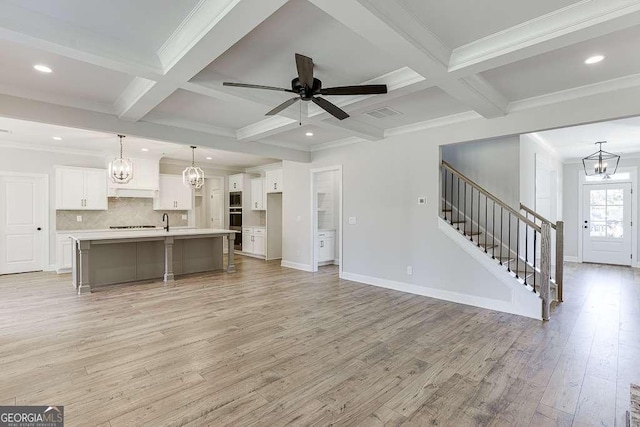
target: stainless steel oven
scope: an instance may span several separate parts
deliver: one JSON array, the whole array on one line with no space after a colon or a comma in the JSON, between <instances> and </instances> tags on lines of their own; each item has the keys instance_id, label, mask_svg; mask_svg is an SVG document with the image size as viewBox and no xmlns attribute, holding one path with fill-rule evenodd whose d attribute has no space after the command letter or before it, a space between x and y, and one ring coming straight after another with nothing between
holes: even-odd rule
<instances>
[{"instance_id":1,"label":"stainless steel oven","mask_svg":"<svg viewBox=\"0 0 640 427\"><path fill-rule=\"evenodd\" d=\"M242 249L242 208L235 208L231 207L229 211L229 229L237 231L235 238L234 245L234 249L241 251Z\"/></svg>"},{"instance_id":2,"label":"stainless steel oven","mask_svg":"<svg viewBox=\"0 0 640 427\"><path fill-rule=\"evenodd\" d=\"M232 208L242 208L242 192L230 192L229 195L229 207Z\"/></svg>"}]
</instances>

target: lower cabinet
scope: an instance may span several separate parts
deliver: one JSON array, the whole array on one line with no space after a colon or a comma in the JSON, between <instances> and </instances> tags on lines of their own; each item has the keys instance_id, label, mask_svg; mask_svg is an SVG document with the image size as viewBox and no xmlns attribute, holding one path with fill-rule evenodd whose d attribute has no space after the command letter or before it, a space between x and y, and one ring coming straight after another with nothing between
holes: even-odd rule
<instances>
[{"instance_id":1,"label":"lower cabinet","mask_svg":"<svg viewBox=\"0 0 640 427\"><path fill-rule=\"evenodd\" d=\"M71 271L72 267L73 250L72 245L72 241L67 233L61 233L57 235L56 256L56 270L58 273L62 273Z\"/></svg>"},{"instance_id":2,"label":"lower cabinet","mask_svg":"<svg viewBox=\"0 0 640 427\"><path fill-rule=\"evenodd\" d=\"M333 262L335 259L335 231L331 230L332 231L322 231L318 232L316 243L316 250L318 258L318 263L327 262Z\"/></svg>"},{"instance_id":3,"label":"lower cabinet","mask_svg":"<svg viewBox=\"0 0 640 427\"><path fill-rule=\"evenodd\" d=\"M243 227L242 234L242 252L255 255L264 256L266 255L266 229L262 227Z\"/></svg>"}]
</instances>

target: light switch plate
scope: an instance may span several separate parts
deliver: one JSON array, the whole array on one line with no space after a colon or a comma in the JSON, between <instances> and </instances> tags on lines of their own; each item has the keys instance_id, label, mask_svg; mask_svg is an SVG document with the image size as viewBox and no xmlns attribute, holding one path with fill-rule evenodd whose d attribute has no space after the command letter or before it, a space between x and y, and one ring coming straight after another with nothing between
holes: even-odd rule
<instances>
[{"instance_id":1,"label":"light switch plate","mask_svg":"<svg viewBox=\"0 0 640 427\"><path fill-rule=\"evenodd\" d=\"M354 217L350 217L348 218L348 222L350 225L354 225L357 224L357 217L353 216Z\"/></svg>"},{"instance_id":2,"label":"light switch plate","mask_svg":"<svg viewBox=\"0 0 640 427\"><path fill-rule=\"evenodd\" d=\"M418 198L418 203L419 205L423 205L427 204L427 200L426 196L422 196Z\"/></svg>"},{"instance_id":3,"label":"light switch plate","mask_svg":"<svg viewBox=\"0 0 640 427\"><path fill-rule=\"evenodd\" d=\"M82 216L78 215L76 218L77 222L82 222Z\"/></svg>"}]
</instances>

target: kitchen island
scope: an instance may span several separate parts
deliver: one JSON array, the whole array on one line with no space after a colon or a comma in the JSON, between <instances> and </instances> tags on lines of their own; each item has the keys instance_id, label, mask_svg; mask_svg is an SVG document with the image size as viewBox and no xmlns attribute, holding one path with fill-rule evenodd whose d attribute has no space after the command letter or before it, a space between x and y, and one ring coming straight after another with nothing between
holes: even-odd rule
<instances>
[{"instance_id":1,"label":"kitchen island","mask_svg":"<svg viewBox=\"0 0 640 427\"><path fill-rule=\"evenodd\" d=\"M176 275L223 270L223 238L228 237L228 252L227 273L235 272L234 254L235 231L220 229L178 229L167 231L163 229L148 230L97 232L70 232L69 236L73 245L72 268L72 281L79 294L90 292L92 288L106 285L163 278L165 282L173 281Z\"/></svg>"}]
</instances>

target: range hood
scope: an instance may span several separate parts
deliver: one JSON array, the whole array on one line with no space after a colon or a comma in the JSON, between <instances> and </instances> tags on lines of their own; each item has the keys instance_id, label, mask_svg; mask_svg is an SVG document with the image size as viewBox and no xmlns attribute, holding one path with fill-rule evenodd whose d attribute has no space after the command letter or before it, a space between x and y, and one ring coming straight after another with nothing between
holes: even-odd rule
<instances>
[{"instance_id":1,"label":"range hood","mask_svg":"<svg viewBox=\"0 0 640 427\"><path fill-rule=\"evenodd\" d=\"M159 159L139 158L130 158L133 164L133 178L128 184L121 184L113 183L109 178L108 183L108 197L157 198L159 194ZM113 159L107 159L108 163Z\"/></svg>"}]
</instances>

